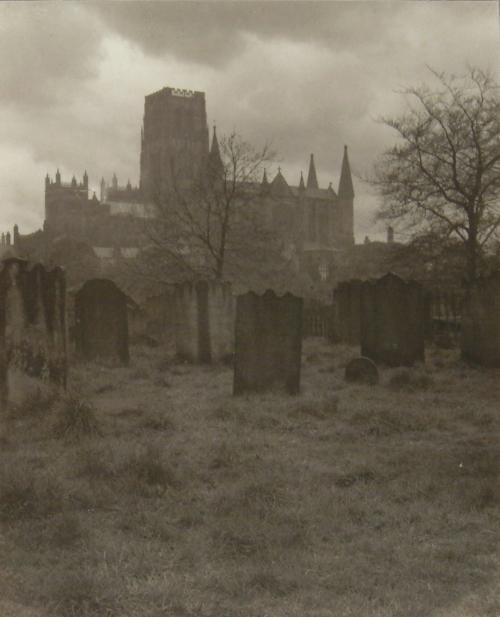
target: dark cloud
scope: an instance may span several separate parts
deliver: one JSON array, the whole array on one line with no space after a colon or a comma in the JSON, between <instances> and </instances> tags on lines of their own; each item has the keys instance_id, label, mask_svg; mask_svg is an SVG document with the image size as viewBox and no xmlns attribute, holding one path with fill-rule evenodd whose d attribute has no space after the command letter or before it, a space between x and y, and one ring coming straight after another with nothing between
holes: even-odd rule
<instances>
[{"instance_id":1,"label":"dark cloud","mask_svg":"<svg viewBox=\"0 0 500 617\"><path fill-rule=\"evenodd\" d=\"M0 5L0 101L16 106L29 107L55 104L71 95L76 95L82 82L94 76L98 66L100 41L103 34L98 21L92 18L77 5L72 3L55 5L51 3L21 3L7 2Z\"/></svg>"},{"instance_id":2,"label":"dark cloud","mask_svg":"<svg viewBox=\"0 0 500 617\"><path fill-rule=\"evenodd\" d=\"M265 39L284 39L323 45L333 49L362 42L365 48L376 49L380 44L380 34L388 17L399 13L401 8L394 4L378 7L372 2L349 3L344 2L157 2L93 2L86 5L89 10L99 15L107 27L136 44L149 54L160 55L167 53L205 65L223 65L229 63L243 51L248 42L243 35L254 34Z\"/></svg>"},{"instance_id":3,"label":"dark cloud","mask_svg":"<svg viewBox=\"0 0 500 617\"><path fill-rule=\"evenodd\" d=\"M0 223L12 225L14 216L31 229L43 222L43 176L59 167L66 177L88 170L92 186L97 187L102 174L108 179L115 170L122 181L138 182L139 134L145 95L167 85L206 91L209 122L217 121L220 133L235 130L256 146L269 139L277 151L288 182L297 183L301 169L306 171L310 152L315 152L320 183L337 185L343 145L348 143L353 172L365 175L378 155L395 137L373 120L379 116L401 113L401 98L393 92L399 87L428 80L425 64L460 73L468 62L491 67L498 55L498 8L495 2L387 2L299 2L233 3L109 2L105 3L0 3L0 114L0 153L5 163L0 168L3 202ZM356 182L356 215L358 238L369 232L375 202L363 184Z\"/></svg>"}]
</instances>

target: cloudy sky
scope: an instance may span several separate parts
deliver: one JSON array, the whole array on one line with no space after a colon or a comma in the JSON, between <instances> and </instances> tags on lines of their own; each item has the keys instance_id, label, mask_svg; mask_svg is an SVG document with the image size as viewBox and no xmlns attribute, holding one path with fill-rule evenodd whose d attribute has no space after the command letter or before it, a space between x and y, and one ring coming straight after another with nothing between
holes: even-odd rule
<instances>
[{"instance_id":1,"label":"cloudy sky","mask_svg":"<svg viewBox=\"0 0 500 617\"><path fill-rule=\"evenodd\" d=\"M481 2L171 2L64 3L60 2L0 2L0 230L8 229L17 221L23 233L39 228L43 222L44 175L60 168L65 181L88 170L91 186L96 188L102 175L109 180L115 170L121 183L138 183L140 132L145 95L167 85L206 91L209 124L216 122L219 134L234 130L257 146L271 140L289 184L297 184L301 168L306 172L309 154L314 151L320 185L338 184L343 144L348 144L353 173L366 175L378 154L394 140L392 133L375 120L381 116L401 113L403 100L397 89L429 80L426 64L443 71L463 72L468 63L498 72L500 51L499 8L497 0ZM367 234L377 236L371 219L377 202L362 183L355 179L356 236L359 241Z\"/></svg>"}]
</instances>

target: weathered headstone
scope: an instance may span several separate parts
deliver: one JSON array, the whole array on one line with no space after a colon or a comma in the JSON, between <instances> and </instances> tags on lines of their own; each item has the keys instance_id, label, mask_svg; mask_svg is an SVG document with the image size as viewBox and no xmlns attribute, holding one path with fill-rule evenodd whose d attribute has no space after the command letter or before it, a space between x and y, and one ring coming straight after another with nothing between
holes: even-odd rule
<instances>
[{"instance_id":1,"label":"weathered headstone","mask_svg":"<svg viewBox=\"0 0 500 617\"><path fill-rule=\"evenodd\" d=\"M462 324L461 347L462 357L466 360L487 367L500 367L500 271L490 276L479 279L470 285L467 290L462 310Z\"/></svg>"},{"instance_id":2,"label":"weathered headstone","mask_svg":"<svg viewBox=\"0 0 500 617\"><path fill-rule=\"evenodd\" d=\"M368 358L364 357L358 357L360 358L355 358L348 363L345 370L345 380L354 383L360 383L374 385L378 383L379 379L379 373L376 364Z\"/></svg>"},{"instance_id":3,"label":"weathered headstone","mask_svg":"<svg viewBox=\"0 0 500 617\"><path fill-rule=\"evenodd\" d=\"M31 265L25 260L13 257L3 260L0 271L0 407L5 408L9 400L20 401L29 391L32 385L31 381L50 383L65 387L67 378L65 291L65 277L62 269L47 270L40 264Z\"/></svg>"},{"instance_id":4,"label":"weathered headstone","mask_svg":"<svg viewBox=\"0 0 500 617\"><path fill-rule=\"evenodd\" d=\"M146 333L151 336L159 340L165 340L172 336L174 331L174 297L172 292L164 292L163 293L146 298L144 305L144 309L146 317Z\"/></svg>"},{"instance_id":5,"label":"weathered headstone","mask_svg":"<svg viewBox=\"0 0 500 617\"><path fill-rule=\"evenodd\" d=\"M390 273L377 280L363 282L361 294L361 354L371 359L378 364L385 364L389 366L410 366L419 361L424 361L425 307L424 295L421 285L412 281L407 282L394 274Z\"/></svg>"},{"instance_id":6,"label":"weathered headstone","mask_svg":"<svg viewBox=\"0 0 500 617\"><path fill-rule=\"evenodd\" d=\"M258 392L276 388L283 389L292 395L300 391L300 374L302 339L302 318L303 300L288 293L278 298L273 291L268 290L262 296L251 292L237 297L235 337L235 357L233 391L235 395L247 392Z\"/></svg>"},{"instance_id":7,"label":"weathered headstone","mask_svg":"<svg viewBox=\"0 0 500 617\"><path fill-rule=\"evenodd\" d=\"M75 340L77 353L86 360L96 360L127 365L129 361L129 337L128 330L127 297L110 279L92 279L85 282L75 297Z\"/></svg>"},{"instance_id":8,"label":"weathered headstone","mask_svg":"<svg viewBox=\"0 0 500 617\"><path fill-rule=\"evenodd\" d=\"M359 280L342 281L334 291L333 299L334 315L334 324L333 328L335 341L342 342L351 345L359 345L360 341L361 299L361 294L362 282Z\"/></svg>"},{"instance_id":9,"label":"weathered headstone","mask_svg":"<svg viewBox=\"0 0 500 617\"><path fill-rule=\"evenodd\" d=\"M199 281L195 283L187 282L176 285L174 298L176 351L179 357L193 363L207 363L221 361L232 355L234 347L234 299L231 292L231 286L227 283Z\"/></svg>"}]
</instances>

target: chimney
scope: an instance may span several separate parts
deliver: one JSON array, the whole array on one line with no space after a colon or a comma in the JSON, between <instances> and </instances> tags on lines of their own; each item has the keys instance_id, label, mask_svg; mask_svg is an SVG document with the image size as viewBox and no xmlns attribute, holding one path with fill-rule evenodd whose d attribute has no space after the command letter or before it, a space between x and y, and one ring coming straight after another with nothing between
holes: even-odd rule
<instances>
[{"instance_id":1,"label":"chimney","mask_svg":"<svg viewBox=\"0 0 500 617\"><path fill-rule=\"evenodd\" d=\"M393 243L394 241L394 230L392 226L388 226L387 231L387 243Z\"/></svg>"}]
</instances>

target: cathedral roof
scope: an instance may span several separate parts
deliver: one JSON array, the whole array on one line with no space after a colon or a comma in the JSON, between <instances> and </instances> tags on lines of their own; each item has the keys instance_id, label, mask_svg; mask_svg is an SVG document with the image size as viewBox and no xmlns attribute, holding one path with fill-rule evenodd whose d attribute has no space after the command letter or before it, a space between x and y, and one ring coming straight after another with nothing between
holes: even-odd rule
<instances>
[{"instance_id":1,"label":"cathedral roof","mask_svg":"<svg viewBox=\"0 0 500 617\"><path fill-rule=\"evenodd\" d=\"M290 193L290 188L281 172L281 168L279 168L277 173L275 177L271 183L271 188L272 192L277 194L286 195Z\"/></svg>"}]
</instances>

